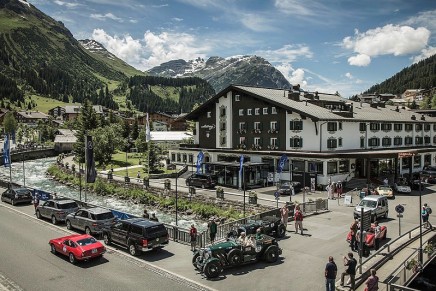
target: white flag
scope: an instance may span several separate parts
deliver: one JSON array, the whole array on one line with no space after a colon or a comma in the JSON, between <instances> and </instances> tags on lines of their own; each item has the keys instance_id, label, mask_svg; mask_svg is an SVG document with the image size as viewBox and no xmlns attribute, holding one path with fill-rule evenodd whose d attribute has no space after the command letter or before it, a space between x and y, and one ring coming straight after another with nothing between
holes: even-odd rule
<instances>
[{"instance_id":1,"label":"white flag","mask_svg":"<svg viewBox=\"0 0 436 291\"><path fill-rule=\"evenodd\" d=\"M148 143L151 139L150 128L149 124L149 120L148 111L146 114L146 142Z\"/></svg>"}]
</instances>

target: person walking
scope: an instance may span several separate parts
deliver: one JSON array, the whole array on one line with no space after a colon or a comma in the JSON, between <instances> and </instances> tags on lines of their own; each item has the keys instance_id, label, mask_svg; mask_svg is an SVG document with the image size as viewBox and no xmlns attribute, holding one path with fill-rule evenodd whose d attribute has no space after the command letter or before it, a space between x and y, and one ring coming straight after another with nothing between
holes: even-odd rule
<instances>
[{"instance_id":1,"label":"person walking","mask_svg":"<svg viewBox=\"0 0 436 291\"><path fill-rule=\"evenodd\" d=\"M351 290L355 290L355 278L357 262L355 258L354 260L353 253L349 252L348 257L344 256L343 258L344 260L344 264L347 268L341 275L341 280L340 285L344 287L344 277L348 275L349 277L350 275L350 284L351 284L350 288Z\"/></svg>"},{"instance_id":2,"label":"person walking","mask_svg":"<svg viewBox=\"0 0 436 291\"><path fill-rule=\"evenodd\" d=\"M325 271L326 287L326 291L334 291L335 289L335 282L337 274L337 267L332 256L330 256L329 259L328 263L326 264Z\"/></svg>"},{"instance_id":3,"label":"person walking","mask_svg":"<svg viewBox=\"0 0 436 291\"><path fill-rule=\"evenodd\" d=\"M365 291L376 291L380 288L378 288L378 283L379 279L377 275L376 277L376 271L375 269L371 269L370 272L370 276L365 283L366 285Z\"/></svg>"},{"instance_id":4,"label":"person walking","mask_svg":"<svg viewBox=\"0 0 436 291\"><path fill-rule=\"evenodd\" d=\"M281 209L280 211L281 215L281 220L284 226L286 231L289 215L288 203L286 203Z\"/></svg>"},{"instance_id":5,"label":"person walking","mask_svg":"<svg viewBox=\"0 0 436 291\"><path fill-rule=\"evenodd\" d=\"M300 207L298 204L295 208L294 216L295 226L295 231L297 234L299 229L301 234L302 236L303 234L303 224L302 226L303 219L303 215L300 209Z\"/></svg>"},{"instance_id":6,"label":"person walking","mask_svg":"<svg viewBox=\"0 0 436 291\"><path fill-rule=\"evenodd\" d=\"M358 250L358 246L356 238L356 236L358 229L358 221L359 220L355 219L350 226L350 236L351 234L350 246L352 251L356 251Z\"/></svg>"},{"instance_id":7,"label":"person walking","mask_svg":"<svg viewBox=\"0 0 436 291\"><path fill-rule=\"evenodd\" d=\"M427 205L429 204L425 203L421 212L421 214L424 225L425 228L429 228L432 229L432 226L430 222L429 221L429 217L432 212L432 209Z\"/></svg>"},{"instance_id":8,"label":"person walking","mask_svg":"<svg viewBox=\"0 0 436 291\"><path fill-rule=\"evenodd\" d=\"M211 219L208 226L209 231L210 239L211 244L213 244L216 236L217 230L217 225L214 218L211 218Z\"/></svg>"},{"instance_id":9,"label":"person walking","mask_svg":"<svg viewBox=\"0 0 436 291\"><path fill-rule=\"evenodd\" d=\"M140 171L138 171L137 174L137 182L140 183L141 182L140 175Z\"/></svg>"},{"instance_id":10,"label":"person walking","mask_svg":"<svg viewBox=\"0 0 436 291\"><path fill-rule=\"evenodd\" d=\"M33 198L33 202L32 200L34 206L35 214L36 216L36 211L38 206L40 202L40 196L38 192L36 191L35 190L35 194Z\"/></svg>"},{"instance_id":11,"label":"person walking","mask_svg":"<svg viewBox=\"0 0 436 291\"><path fill-rule=\"evenodd\" d=\"M195 251L197 238L197 230L194 225L195 224L192 224L190 230L190 237L191 247L191 251Z\"/></svg>"}]
</instances>

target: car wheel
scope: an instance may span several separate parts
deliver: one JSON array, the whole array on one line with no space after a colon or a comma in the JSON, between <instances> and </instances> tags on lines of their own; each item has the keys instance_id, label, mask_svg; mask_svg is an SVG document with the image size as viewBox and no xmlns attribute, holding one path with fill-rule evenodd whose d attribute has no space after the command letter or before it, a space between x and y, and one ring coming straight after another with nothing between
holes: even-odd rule
<instances>
[{"instance_id":1,"label":"car wheel","mask_svg":"<svg viewBox=\"0 0 436 291\"><path fill-rule=\"evenodd\" d=\"M389 218L388 217L388 212L386 212L384 216L385 219Z\"/></svg>"},{"instance_id":2,"label":"car wheel","mask_svg":"<svg viewBox=\"0 0 436 291\"><path fill-rule=\"evenodd\" d=\"M200 253L197 251L194 255L192 259L192 263L196 270L197 268L198 270L197 263L199 261L200 257Z\"/></svg>"},{"instance_id":3,"label":"car wheel","mask_svg":"<svg viewBox=\"0 0 436 291\"><path fill-rule=\"evenodd\" d=\"M207 278L214 278L218 276L221 273L222 269L222 268L218 261L214 260L215 261L209 261L204 267L203 271Z\"/></svg>"},{"instance_id":4,"label":"car wheel","mask_svg":"<svg viewBox=\"0 0 436 291\"><path fill-rule=\"evenodd\" d=\"M110 245L111 241L109 235L106 233L104 233L103 236L104 243L107 245Z\"/></svg>"},{"instance_id":5,"label":"car wheel","mask_svg":"<svg viewBox=\"0 0 436 291\"><path fill-rule=\"evenodd\" d=\"M286 229L284 225L282 224L278 226L277 236L281 238L285 237L286 231Z\"/></svg>"},{"instance_id":6,"label":"car wheel","mask_svg":"<svg viewBox=\"0 0 436 291\"><path fill-rule=\"evenodd\" d=\"M274 245L272 245L268 247L264 254L264 260L269 263L273 263L277 261L278 259L278 247Z\"/></svg>"},{"instance_id":7,"label":"car wheel","mask_svg":"<svg viewBox=\"0 0 436 291\"><path fill-rule=\"evenodd\" d=\"M54 225L57 224L57 220L55 216L56 215L52 215L51 220L53 225L54 223Z\"/></svg>"},{"instance_id":8,"label":"car wheel","mask_svg":"<svg viewBox=\"0 0 436 291\"><path fill-rule=\"evenodd\" d=\"M89 227L86 227L85 229L85 233L88 235L91 235L91 231Z\"/></svg>"},{"instance_id":9,"label":"car wheel","mask_svg":"<svg viewBox=\"0 0 436 291\"><path fill-rule=\"evenodd\" d=\"M11 199L11 205L14 206L15 206L15 200L13 199Z\"/></svg>"},{"instance_id":10,"label":"car wheel","mask_svg":"<svg viewBox=\"0 0 436 291\"><path fill-rule=\"evenodd\" d=\"M41 219L41 215L39 210L37 210L36 213L36 217L39 219Z\"/></svg>"},{"instance_id":11,"label":"car wheel","mask_svg":"<svg viewBox=\"0 0 436 291\"><path fill-rule=\"evenodd\" d=\"M69 260L71 264L75 264L76 263L76 259L73 253L70 253L69 256Z\"/></svg>"},{"instance_id":12,"label":"car wheel","mask_svg":"<svg viewBox=\"0 0 436 291\"><path fill-rule=\"evenodd\" d=\"M51 253L53 254L56 254L56 249L54 244L52 244L50 245L51 249Z\"/></svg>"},{"instance_id":13,"label":"car wheel","mask_svg":"<svg viewBox=\"0 0 436 291\"><path fill-rule=\"evenodd\" d=\"M70 220L67 220L66 223L66 227L68 230L72 230L72 226Z\"/></svg>"},{"instance_id":14,"label":"car wheel","mask_svg":"<svg viewBox=\"0 0 436 291\"><path fill-rule=\"evenodd\" d=\"M129 246L129 252L132 256L136 256L137 255L137 251L134 243L130 243Z\"/></svg>"},{"instance_id":15,"label":"car wheel","mask_svg":"<svg viewBox=\"0 0 436 291\"><path fill-rule=\"evenodd\" d=\"M228 253L227 258L228 261L231 266L236 266L242 263L243 261L243 257L241 251L237 249L233 249Z\"/></svg>"}]
</instances>

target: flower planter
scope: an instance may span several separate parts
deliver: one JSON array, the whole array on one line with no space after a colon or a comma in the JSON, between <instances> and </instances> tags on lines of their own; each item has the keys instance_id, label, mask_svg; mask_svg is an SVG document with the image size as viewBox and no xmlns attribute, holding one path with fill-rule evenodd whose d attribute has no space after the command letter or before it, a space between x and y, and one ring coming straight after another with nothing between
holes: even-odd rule
<instances>
[{"instance_id":1,"label":"flower planter","mask_svg":"<svg viewBox=\"0 0 436 291\"><path fill-rule=\"evenodd\" d=\"M166 190L170 190L171 188L171 181L168 179L166 179L164 183L164 186Z\"/></svg>"},{"instance_id":2,"label":"flower planter","mask_svg":"<svg viewBox=\"0 0 436 291\"><path fill-rule=\"evenodd\" d=\"M255 196L249 196L249 204L257 205L257 197Z\"/></svg>"}]
</instances>

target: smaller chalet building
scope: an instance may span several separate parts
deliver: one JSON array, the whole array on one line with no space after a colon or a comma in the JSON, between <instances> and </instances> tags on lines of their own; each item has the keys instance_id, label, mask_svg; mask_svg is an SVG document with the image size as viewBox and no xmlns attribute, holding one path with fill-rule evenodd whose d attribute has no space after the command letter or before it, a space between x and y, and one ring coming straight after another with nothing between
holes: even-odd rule
<instances>
[{"instance_id":1,"label":"smaller chalet building","mask_svg":"<svg viewBox=\"0 0 436 291\"><path fill-rule=\"evenodd\" d=\"M195 121L194 144L183 144L177 149L169 151L172 163L195 162L200 151L204 154L202 165L202 172L217 174L220 185L239 187L243 182L249 187L262 187L272 180L300 181L307 186L325 185L330 182L347 181L354 177L358 178L387 177L394 179L403 174L410 174L422 170L423 166L436 164L436 118L380 102L367 103L361 102L353 102L336 94L301 92L298 87L287 90L235 85L231 85L188 114L185 119ZM279 160L284 154L287 158L281 174L276 174ZM239 173L240 156L244 156L244 181L240 180Z\"/></svg>"}]
</instances>

